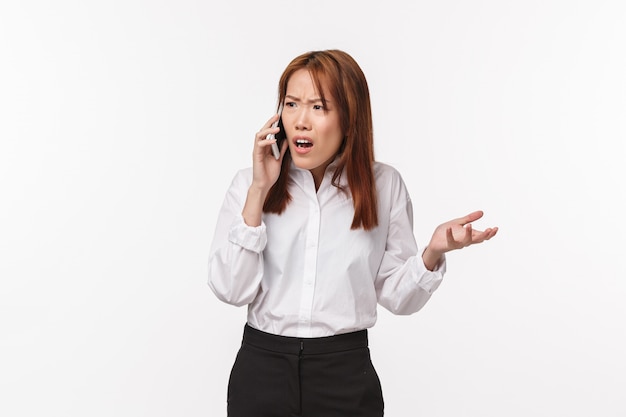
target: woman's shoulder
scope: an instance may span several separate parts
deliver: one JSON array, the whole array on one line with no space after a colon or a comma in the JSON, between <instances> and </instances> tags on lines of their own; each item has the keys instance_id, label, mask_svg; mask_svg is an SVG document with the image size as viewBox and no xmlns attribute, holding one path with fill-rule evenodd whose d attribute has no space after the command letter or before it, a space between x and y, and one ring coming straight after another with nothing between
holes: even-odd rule
<instances>
[{"instance_id":1,"label":"woman's shoulder","mask_svg":"<svg viewBox=\"0 0 626 417\"><path fill-rule=\"evenodd\" d=\"M402 181L402 177L400 173L396 168L389 164L377 161L375 161L373 165L374 176L375 176L377 183L380 179L380 181Z\"/></svg>"},{"instance_id":2,"label":"woman's shoulder","mask_svg":"<svg viewBox=\"0 0 626 417\"><path fill-rule=\"evenodd\" d=\"M409 198L405 183L399 171L393 166L386 163L376 161L373 166L375 181L379 195L384 196L384 198L398 198L402 196Z\"/></svg>"},{"instance_id":3,"label":"woman's shoulder","mask_svg":"<svg viewBox=\"0 0 626 417\"><path fill-rule=\"evenodd\" d=\"M235 172L231 179L231 183L230 187L244 188L247 189L252 182L252 167L247 167L245 168L241 168L236 171Z\"/></svg>"}]
</instances>

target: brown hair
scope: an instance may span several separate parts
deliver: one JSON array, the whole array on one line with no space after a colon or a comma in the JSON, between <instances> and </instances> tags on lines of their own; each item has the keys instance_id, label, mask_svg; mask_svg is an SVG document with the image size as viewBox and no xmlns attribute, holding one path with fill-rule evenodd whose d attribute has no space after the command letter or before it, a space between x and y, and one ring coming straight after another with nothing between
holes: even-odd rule
<instances>
[{"instance_id":1,"label":"brown hair","mask_svg":"<svg viewBox=\"0 0 626 417\"><path fill-rule=\"evenodd\" d=\"M284 71L280 79L278 88L279 104L284 101L289 79L298 70L304 69L309 70L323 104L327 104L322 84L336 103L340 116L340 127L345 136L338 152L340 156L337 167L333 175L332 184L340 189L339 180L345 171L349 188L353 198L354 214L351 230L361 228L368 230L378 226L377 197L373 171L374 154L373 145L373 129L369 91L366 79L360 67L351 56L341 50L325 50L305 53L293 59ZM289 178L289 170L291 158L288 150L284 157L279 178L271 188L264 204L264 212L282 213L291 199L287 189Z\"/></svg>"}]
</instances>

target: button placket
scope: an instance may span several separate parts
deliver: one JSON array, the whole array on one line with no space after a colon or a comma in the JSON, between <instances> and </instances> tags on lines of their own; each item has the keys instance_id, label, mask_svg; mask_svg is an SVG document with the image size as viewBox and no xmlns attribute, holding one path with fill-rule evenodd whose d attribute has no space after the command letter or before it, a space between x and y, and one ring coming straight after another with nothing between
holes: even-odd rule
<instances>
[{"instance_id":1,"label":"button placket","mask_svg":"<svg viewBox=\"0 0 626 417\"><path fill-rule=\"evenodd\" d=\"M303 337L309 336L311 332L311 326L313 303L315 287L320 226L320 211L318 202L316 197L310 199L308 214L308 222L306 230L306 238L303 274L302 278L301 301L299 313L299 335Z\"/></svg>"}]
</instances>

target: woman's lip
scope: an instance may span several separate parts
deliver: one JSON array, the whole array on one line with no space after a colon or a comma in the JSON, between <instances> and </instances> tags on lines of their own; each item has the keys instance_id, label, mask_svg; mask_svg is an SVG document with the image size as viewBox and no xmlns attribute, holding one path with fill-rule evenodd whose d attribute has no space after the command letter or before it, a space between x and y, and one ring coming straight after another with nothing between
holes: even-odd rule
<instances>
[{"instance_id":1,"label":"woman's lip","mask_svg":"<svg viewBox=\"0 0 626 417\"><path fill-rule=\"evenodd\" d=\"M292 140L293 143L296 144L298 140L305 140L311 143L312 145L313 141L312 142L311 138L304 136L294 136Z\"/></svg>"},{"instance_id":2,"label":"woman's lip","mask_svg":"<svg viewBox=\"0 0 626 417\"><path fill-rule=\"evenodd\" d=\"M302 147L294 146L293 151L294 152L300 155L303 155L308 153L311 152L312 148L312 146L310 147Z\"/></svg>"},{"instance_id":3,"label":"woman's lip","mask_svg":"<svg viewBox=\"0 0 626 417\"><path fill-rule=\"evenodd\" d=\"M313 142L309 137L303 136L297 136L292 138L293 150L295 152L298 154L303 155L308 153L312 150L313 146ZM298 146L297 143L298 140L305 140L311 144L311 146L303 147Z\"/></svg>"}]
</instances>

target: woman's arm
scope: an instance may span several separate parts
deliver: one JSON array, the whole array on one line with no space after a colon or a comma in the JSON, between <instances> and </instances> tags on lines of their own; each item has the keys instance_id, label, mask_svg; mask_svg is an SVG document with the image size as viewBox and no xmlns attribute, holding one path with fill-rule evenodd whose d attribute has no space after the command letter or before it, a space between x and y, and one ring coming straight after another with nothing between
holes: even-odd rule
<instances>
[{"instance_id":1,"label":"woman's arm","mask_svg":"<svg viewBox=\"0 0 626 417\"><path fill-rule=\"evenodd\" d=\"M279 176L282 160L287 147L286 140L282 147L280 159L276 160L271 153L271 145L275 140L266 140L268 133L276 133L280 130L271 126L277 119L279 115L274 115L255 136L252 170L240 171L233 181L221 208L209 257L209 285L218 298L224 302L238 306L248 304L256 297L263 275L263 251L267 242L265 226L262 221L264 202L268 192Z\"/></svg>"},{"instance_id":2,"label":"woman's arm","mask_svg":"<svg viewBox=\"0 0 626 417\"><path fill-rule=\"evenodd\" d=\"M413 206L404 183L399 174L385 181L386 186L381 188L381 192L385 193L383 198L391 202L388 231L385 250L376 280L377 302L395 314L411 314L422 308L440 284L446 269L445 253L490 239L497 233L498 228L489 228L482 232L473 230L470 223L482 217L482 212L478 211L442 224L436 228L429 243L423 251L419 251L413 233Z\"/></svg>"},{"instance_id":3,"label":"woman's arm","mask_svg":"<svg viewBox=\"0 0 626 417\"><path fill-rule=\"evenodd\" d=\"M378 303L395 314L404 315L415 313L423 307L440 284L446 269L445 255L437 256L435 263L428 269L423 260L423 252L418 248L413 231L413 205L405 185L399 173L394 170L388 170L389 175L382 176L378 182L381 206L381 218L387 226L385 247L383 255L378 271L375 284ZM388 202L388 208L384 202Z\"/></svg>"},{"instance_id":4,"label":"woman's arm","mask_svg":"<svg viewBox=\"0 0 626 417\"><path fill-rule=\"evenodd\" d=\"M272 124L278 120L278 114L268 120L261 130L255 136L255 141L253 153L253 173L252 182L248 190L245 204L242 211L242 215L244 220L247 225L255 227L261 225L263 210L263 206L270 189L279 177L283 158L288 145L287 141L283 141L280 157L277 161L271 152L271 145L276 142L276 139L266 139L268 134L277 134L281 129L277 127L272 127Z\"/></svg>"},{"instance_id":5,"label":"woman's arm","mask_svg":"<svg viewBox=\"0 0 626 417\"><path fill-rule=\"evenodd\" d=\"M226 303L238 306L249 304L256 296L263 274L263 252L266 242L265 226L261 224L256 227L247 226L241 214L246 196L246 190L249 188L251 173L248 169L238 173L231 184L222 205L218 218L209 255L208 284L217 297Z\"/></svg>"}]
</instances>

